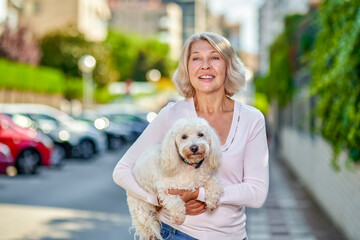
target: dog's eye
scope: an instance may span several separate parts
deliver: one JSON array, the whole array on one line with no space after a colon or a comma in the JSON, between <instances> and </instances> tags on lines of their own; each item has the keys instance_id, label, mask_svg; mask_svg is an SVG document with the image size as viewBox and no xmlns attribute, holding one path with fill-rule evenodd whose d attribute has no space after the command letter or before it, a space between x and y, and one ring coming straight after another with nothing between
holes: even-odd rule
<instances>
[{"instance_id":1,"label":"dog's eye","mask_svg":"<svg viewBox=\"0 0 360 240\"><path fill-rule=\"evenodd\" d=\"M198 137L203 137L205 135L202 133L198 133Z\"/></svg>"},{"instance_id":2,"label":"dog's eye","mask_svg":"<svg viewBox=\"0 0 360 240\"><path fill-rule=\"evenodd\" d=\"M182 139L187 139L187 137L188 136L184 135L183 134Z\"/></svg>"}]
</instances>

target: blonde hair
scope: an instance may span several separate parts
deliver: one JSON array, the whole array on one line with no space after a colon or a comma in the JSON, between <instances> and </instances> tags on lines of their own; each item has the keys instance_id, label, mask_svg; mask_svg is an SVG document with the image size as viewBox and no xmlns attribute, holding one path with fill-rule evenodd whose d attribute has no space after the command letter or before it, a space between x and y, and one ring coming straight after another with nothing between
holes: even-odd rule
<instances>
[{"instance_id":1,"label":"blonde hair","mask_svg":"<svg viewBox=\"0 0 360 240\"><path fill-rule=\"evenodd\" d=\"M195 94L195 90L191 84L189 77L188 67L188 63L190 54L190 50L193 43L201 40L205 40L221 55L225 62L227 67L226 69L225 90L225 95L232 96L243 88L245 83L245 68L242 62L237 56L230 43L227 39L220 35L215 33L205 32L204 33L192 35L185 43L182 49L178 67L175 72L172 78L178 90L181 95L187 98L193 97Z\"/></svg>"}]
</instances>

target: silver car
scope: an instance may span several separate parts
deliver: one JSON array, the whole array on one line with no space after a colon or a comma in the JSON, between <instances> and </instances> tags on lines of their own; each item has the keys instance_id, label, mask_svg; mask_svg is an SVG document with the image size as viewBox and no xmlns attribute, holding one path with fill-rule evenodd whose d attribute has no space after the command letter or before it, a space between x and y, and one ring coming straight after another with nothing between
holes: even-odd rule
<instances>
[{"instance_id":1,"label":"silver car","mask_svg":"<svg viewBox=\"0 0 360 240\"><path fill-rule=\"evenodd\" d=\"M85 110L78 118L76 118L81 120L86 121L94 125L97 129L101 131L106 135L107 139L108 149L111 150L116 150L121 148L127 141L131 135L133 133L125 126L121 125L109 120L108 118L94 110Z\"/></svg>"}]
</instances>

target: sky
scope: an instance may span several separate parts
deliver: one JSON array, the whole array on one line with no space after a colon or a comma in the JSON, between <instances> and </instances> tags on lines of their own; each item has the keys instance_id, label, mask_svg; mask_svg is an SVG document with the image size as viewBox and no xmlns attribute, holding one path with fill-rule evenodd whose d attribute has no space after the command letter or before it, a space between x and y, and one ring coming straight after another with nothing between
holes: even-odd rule
<instances>
[{"instance_id":1,"label":"sky","mask_svg":"<svg viewBox=\"0 0 360 240\"><path fill-rule=\"evenodd\" d=\"M258 9L262 4L266 0L206 0L209 7L211 11L215 14L224 14L229 21L230 22L235 22L241 24L241 34L240 38L241 46L241 50L252 53L257 53L259 48L258 43Z\"/></svg>"}]
</instances>

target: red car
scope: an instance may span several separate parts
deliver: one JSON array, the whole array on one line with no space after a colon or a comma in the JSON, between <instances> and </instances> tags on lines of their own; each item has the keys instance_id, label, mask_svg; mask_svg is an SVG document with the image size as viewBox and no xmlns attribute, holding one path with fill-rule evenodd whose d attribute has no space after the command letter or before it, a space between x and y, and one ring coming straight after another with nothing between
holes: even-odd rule
<instances>
[{"instance_id":1,"label":"red car","mask_svg":"<svg viewBox=\"0 0 360 240\"><path fill-rule=\"evenodd\" d=\"M0 143L0 173L5 172L8 168L8 167L13 165L14 163L13 158L11 154L10 148L7 145Z\"/></svg>"},{"instance_id":2,"label":"red car","mask_svg":"<svg viewBox=\"0 0 360 240\"><path fill-rule=\"evenodd\" d=\"M0 143L7 145L10 149L11 154L13 159L13 163L9 165L14 165L17 169L19 173L26 174L34 174L37 172L39 165L50 166L51 164L51 159L53 146L53 142L36 131L32 129L22 128L15 124L10 117L4 114L0 113Z\"/></svg>"}]
</instances>

